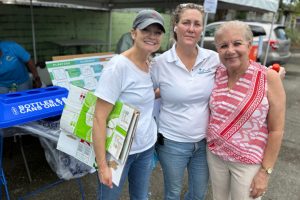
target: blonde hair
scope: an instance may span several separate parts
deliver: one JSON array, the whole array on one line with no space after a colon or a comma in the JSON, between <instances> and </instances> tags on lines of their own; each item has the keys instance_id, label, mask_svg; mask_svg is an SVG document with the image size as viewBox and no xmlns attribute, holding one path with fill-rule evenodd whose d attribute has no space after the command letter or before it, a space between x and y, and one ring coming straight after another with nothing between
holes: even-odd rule
<instances>
[{"instance_id":1,"label":"blonde hair","mask_svg":"<svg viewBox=\"0 0 300 200\"><path fill-rule=\"evenodd\" d=\"M248 40L251 44L253 40L253 34L249 25L244 22L236 20L233 21L231 21L225 22L218 27L215 33L214 39L215 41L216 42L219 37L223 37L221 36L223 35L225 30L237 29L240 30L244 37L247 42Z\"/></svg>"},{"instance_id":2,"label":"blonde hair","mask_svg":"<svg viewBox=\"0 0 300 200\"><path fill-rule=\"evenodd\" d=\"M175 31L174 32L174 28L179 21L180 21L181 15L185 10L193 9L198 10L201 14L202 17L203 15L203 6L199 5L200 4L190 3L183 3L178 5L173 13L172 17L173 33L174 38L177 42L177 35Z\"/></svg>"}]
</instances>

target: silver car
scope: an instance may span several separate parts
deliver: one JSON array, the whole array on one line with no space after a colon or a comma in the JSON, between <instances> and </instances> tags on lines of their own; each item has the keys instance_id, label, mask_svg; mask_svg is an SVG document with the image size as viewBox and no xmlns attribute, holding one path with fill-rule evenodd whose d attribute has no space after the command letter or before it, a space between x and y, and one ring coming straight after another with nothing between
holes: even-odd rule
<instances>
[{"instance_id":1,"label":"silver car","mask_svg":"<svg viewBox=\"0 0 300 200\"><path fill-rule=\"evenodd\" d=\"M271 32L271 23L255 22L244 22L249 25L253 33L254 38L253 39L253 44L257 46L260 40L263 44L261 49L258 50L257 61L263 63L264 61L269 36L271 33L270 45L268 54L267 59L267 66L274 63L278 63L283 64L287 63L291 55L290 48L291 41L287 36L285 32L285 26L278 24L273 24L273 29ZM204 42L204 48L216 50L214 43L214 34L218 26L225 22L219 22L209 23L206 27Z\"/></svg>"}]
</instances>

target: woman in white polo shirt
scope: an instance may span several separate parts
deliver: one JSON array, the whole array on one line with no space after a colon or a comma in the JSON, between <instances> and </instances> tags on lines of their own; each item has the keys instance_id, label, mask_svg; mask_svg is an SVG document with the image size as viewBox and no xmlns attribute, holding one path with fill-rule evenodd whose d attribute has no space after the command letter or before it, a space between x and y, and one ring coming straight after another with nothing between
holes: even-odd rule
<instances>
[{"instance_id":1,"label":"woman in white polo shirt","mask_svg":"<svg viewBox=\"0 0 300 200\"><path fill-rule=\"evenodd\" d=\"M176 200L180 199L183 179L186 168L188 172L188 190L185 195L185 200L192 200L205 199L208 180L208 170L206 156L206 131L208 123L209 114L208 101L211 94L214 82L216 67L219 62L218 53L201 48L197 45L202 31L202 7L196 4L190 3L178 5L173 16L174 38L176 42L170 50L155 58L151 71L152 78L155 88L160 88L161 104L158 127L159 137L157 145L157 152L163 170L165 191L165 200Z\"/></svg>"},{"instance_id":2,"label":"woman in white polo shirt","mask_svg":"<svg viewBox=\"0 0 300 200\"><path fill-rule=\"evenodd\" d=\"M126 179L128 176L130 200L144 200L148 199L148 191L150 175L152 170L152 159L154 151L154 145L156 141L157 129L156 124L152 116L154 100L153 84L151 78L149 70L148 61L151 54L159 49L163 33L165 32L162 15L153 10L143 10L138 14L133 23L133 27L131 34L134 42L132 47L128 50L119 55L113 57L104 69L98 84L95 94L98 98L95 111L95 116L93 126L93 141L97 164L99 168L98 175L100 181L98 199L105 200L115 200L119 199ZM112 185L112 175L111 170L106 161L105 147L106 133L106 124L107 118L117 100L118 100L136 107L140 112L140 116L130 152L123 171L119 186Z\"/></svg>"}]
</instances>

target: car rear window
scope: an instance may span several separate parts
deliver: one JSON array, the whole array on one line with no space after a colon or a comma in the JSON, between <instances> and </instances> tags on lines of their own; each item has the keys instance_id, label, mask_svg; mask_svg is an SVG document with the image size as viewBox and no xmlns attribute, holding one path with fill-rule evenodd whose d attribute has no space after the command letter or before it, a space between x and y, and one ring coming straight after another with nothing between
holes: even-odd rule
<instances>
[{"instance_id":1,"label":"car rear window","mask_svg":"<svg viewBox=\"0 0 300 200\"><path fill-rule=\"evenodd\" d=\"M274 29L275 34L278 39L283 40L287 40L288 38L285 31L284 27L276 27L278 28Z\"/></svg>"},{"instance_id":2,"label":"car rear window","mask_svg":"<svg viewBox=\"0 0 300 200\"><path fill-rule=\"evenodd\" d=\"M252 31L254 37L261 36L265 36L266 34L266 33L263 27L253 25L249 25Z\"/></svg>"},{"instance_id":3,"label":"car rear window","mask_svg":"<svg viewBox=\"0 0 300 200\"><path fill-rule=\"evenodd\" d=\"M219 25L213 25L211 26L206 28L205 32L205 36L208 37L214 37L216 29L217 29Z\"/></svg>"}]
</instances>

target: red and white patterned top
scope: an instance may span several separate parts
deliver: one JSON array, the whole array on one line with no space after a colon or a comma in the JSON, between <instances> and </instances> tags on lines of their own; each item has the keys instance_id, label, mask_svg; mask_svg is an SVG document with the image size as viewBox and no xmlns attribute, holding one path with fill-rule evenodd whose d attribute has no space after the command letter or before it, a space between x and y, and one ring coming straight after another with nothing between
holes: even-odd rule
<instances>
[{"instance_id":1,"label":"red and white patterned top","mask_svg":"<svg viewBox=\"0 0 300 200\"><path fill-rule=\"evenodd\" d=\"M226 68L221 64L216 73L216 81L210 100L211 115L207 133L208 149L214 154L222 158L223 160L248 164L258 164L262 162L264 151L267 141L268 134L267 123L267 116L269 108L269 105L267 97L267 87L266 76L267 68L257 63L251 61L248 69L239 79L230 91L228 87L228 77Z\"/></svg>"}]
</instances>

